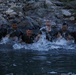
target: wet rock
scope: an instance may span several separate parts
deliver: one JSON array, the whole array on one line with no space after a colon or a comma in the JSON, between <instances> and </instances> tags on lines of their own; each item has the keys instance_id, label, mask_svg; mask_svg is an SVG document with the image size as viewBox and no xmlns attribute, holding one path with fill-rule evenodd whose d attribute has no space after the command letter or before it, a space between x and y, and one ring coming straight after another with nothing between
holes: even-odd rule
<instances>
[{"instance_id":1,"label":"wet rock","mask_svg":"<svg viewBox=\"0 0 76 75\"><path fill-rule=\"evenodd\" d=\"M52 0L54 1L48 0L31 0L33 1L29 0L9 0L11 1L5 0L7 1L3 0L1 1L4 2L0 4L0 12L1 10L0 14L1 13L3 18L7 21L8 21L9 25L13 19L14 21L14 19L18 21L18 25L24 26L23 25L25 26L25 24L31 26L31 25L34 26L38 26L38 25L40 26L44 24L44 17L47 17L45 18L53 21L52 25L54 25L58 24L58 25L62 22L64 21L62 20L66 20L69 21L67 20L75 21L76 17L72 14L74 11L71 11L71 13L69 9L65 9L65 4L69 4L67 3L61 2L58 0ZM29 17L30 15L30 18L26 19L23 18L26 17L26 18ZM70 16L66 18L65 16Z\"/></svg>"},{"instance_id":2,"label":"wet rock","mask_svg":"<svg viewBox=\"0 0 76 75\"><path fill-rule=\"evenodd\" d=\"M7 20L3 17L2 16L1 14L0 17L0 24L7 24Z\"/></svg>"},{"instance_id":3,"label":"wet rock","mask_svg":"<svg viewBox=\"0 0 76 75\"><path fill-rule=\"evenodd\" d=\"M2 0L0 0L0 3L2 3Z\"/></svg>"},{"instance_id":4,"label":"wet rock","mask_svg":"<svg viewBox=\"0 0 76 75\"><path fill-rule=\"evenodd\" d=\"M75 18L76 17L72 16L69 18L71 21L75 20Z\"/></svg>"},{"instance_id":5,"label":"wet rock","mask_svg":"<svg viewBox=\"0 0 76 75\"><path fill-rule=\"evenodd\" d=\"M39 26L38 22L33 18L27 16L26 18L28 21L29 22L29 26L36 27L34 26Z\"/></svg>"},{"instance_id":6,"label":"wet rock","mask_svg":"<svg viewBox=\"0 0 76 75\"><path fill-rule=\"evenodd\" d=\"M58 6L62 6L60 7L64 6L64 3L59 1L52 2Z\"/></svg>"},{"instance_id":7,"label":"wet rock","mask_svg":"<svg viewBox=\"0 0 76 75\"><path fill-rule=\"evenodd\" d=\"M76 1L74 0L72 2L71 0L68 4L67 2L67 7L74 8L72 9L76 9Z\"/></svg>"},{"instance_id":8,"label":"wet rock","mask_svg":"<svg viewBox=\"0 0 76 75\"><path fill-rule=\"evenodd\" d=\"M15 11L9 8L6 12L7 15L16 15L18 13L15 12L13 12Z\"/></svg>"},{"instance_id":9,"label":"wet rock","mask_svg":"<svg viewBox=\"0 0 76 75\"><path fill-rule=\"evenodd\" d=\"M71 16L72 15L70 11L68 10L64 10L63 8L62 13L64 16Z\"/></svg>"},{"instance_id":10,"label":"wet rock","mask_svg":"<svg viewBox=\"0 0 76 75\"><path fill-rule=\"evenodd\" d=\"M53 5L53 3L49 0L45 0L46 5Z\"/></svg>"},{"instance_id":11,"label":"wet rock","mask_svg":"<svg viewBox=\"0 0 76 75\"><path fill-rule=\"evenodd\" d=\"M19 12L19 16L23 16L23 13L21 12Z\"/></svg>"},{"instance_id":12,"label":"wet rock","mask_svg":"<svg viewBox=\"0 0 76 75\"><path fill-rule=\"evenodd\" d=\"M53 21L52 20L51 25L55 26L56 24L57 23Z\"/></svg>"},{"instance_id":13,"label":"wet rock","mask_svg":"<svg viewBox=\"0 0 76 75\"><path fill-rule=\"evenodd\" d=\"M15 4L12 4L10 8L16 12L21 12L22 10L22 5L19 5L19 6Z\"/></svg>"}]
</instances>

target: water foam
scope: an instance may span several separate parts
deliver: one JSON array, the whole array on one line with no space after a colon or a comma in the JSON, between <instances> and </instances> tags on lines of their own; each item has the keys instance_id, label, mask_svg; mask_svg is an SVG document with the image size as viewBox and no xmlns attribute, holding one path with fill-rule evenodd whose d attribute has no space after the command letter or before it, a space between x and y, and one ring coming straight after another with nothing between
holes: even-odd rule
<instances>
[{"instance_id":1,"label":"water foam","mask_svg":"<svg viewBox=\"0 0 76 75\"><path fill-rule=\"evenodd\" d=\"M74 49L74 47L73 46L68 44L68 41L64 40L66 39L61 39L54 42L48 42L50 41L46 40L45 35L42 35L38 42L36 42L32 44L25 44L27 43L23 44L19 43L15 43L13 46L14 49L23 49L21 48L34 50L43 51L47 51L51 49L57 49L61 48L66 49Z\"/></svg>"},{"instance_id":2,"label":"water foam","mask_svg":"<svg viewBox=\"0 0 76 75\"><path fill-rule=\"evenodd\" d=\"M18 49L22 49L23 47L23 49L34 50L43 51L47 51L51 49L57 49L61 48L66 49L75 49L73 45L71 44L69 44L73 42L71 42L69 43L69 42L64 39L59 39L53 42L51 42L47 40L46 41L46 36L44 35L42 35L38 41L32 44L28 44L24 43L13 42L13 43L12 46L13 44L13 49L16 49L14 50ZM6 44L10 42L11 42L13 41L10 41L9 37L6 37L2 38L2 39L0 43L1 44Z\"/></svg>"},{"instance_id":3,"label":"water foam","mask_svg":"<svg viewBox=\"0 0 76 75\"><path fill-rule=\"evenodd\" d=\"M0 40L0 44L5 44L9 42L9 38L7 37L3 37L1 41Z\"/></svg>"}]
</instances>

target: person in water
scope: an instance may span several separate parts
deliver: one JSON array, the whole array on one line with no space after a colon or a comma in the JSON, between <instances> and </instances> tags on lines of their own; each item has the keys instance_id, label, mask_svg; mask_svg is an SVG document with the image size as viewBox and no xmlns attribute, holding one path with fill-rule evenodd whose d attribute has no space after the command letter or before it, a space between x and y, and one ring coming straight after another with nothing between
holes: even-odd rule
<instances>
[{"instance_id":1,"label":"person in water","mask_svg":"<svg viewBox=\"0 0 76 75\"><path fill-rule=\"evenodd\" d=\"M20 37L23 33L22 32L18 27L16 23L13 23L10 29L8 29L8 34L10 38L14 41L16 40L16 41L20 39Z\"/></svg>"},{"instance_id":2,"label":"person in water","mask_svg":"<svg viewBox=\"0 0 76 75\"><path fill-rule=\"evenodd\" d=\"M69 30L68 29L68 25L65 23L64 22L61 28L57 33L57 37L55 37L60 39L61 38L67 39L65 40L69 41L73 40L73 37L71 35Z\"/></svg>"},{"instance_id":3,"label":"person in water","mask_svg":"<svg viewBox=\"0 0 76 75\"><path fill-rule=\"evenodd\" d=\"M0 24L0 40L7 35L7 28L4 28L6 27L2 24L1 26Z\"/></svg>"},{"instance_id":4,"label":"person in water","mask_svg":"<svg viewBox=\"0 0 76 75\"><path fill-rule=\"evenodd\" d=\"M27 44L31 44L34 43L34 39L36 36L37 35L33 34L33 32L32 28L27 28L25 32L21 37L20 43L21 42L23 42Z\"/></svg>"},{"instance_id":5,"label":"person in water","mask_svg":"<svg viewBox=\"0 0 76 75\"><path fill-rule=\"evenodd\" d=\"M38 41L41 35L44 34L46 35L46 39L49 41L52 41L53 39L53 29L52 29L50 21L46 21L46 26L41 28L39 33L36 38L36 41Z\"/></svg>"}]
</instances>

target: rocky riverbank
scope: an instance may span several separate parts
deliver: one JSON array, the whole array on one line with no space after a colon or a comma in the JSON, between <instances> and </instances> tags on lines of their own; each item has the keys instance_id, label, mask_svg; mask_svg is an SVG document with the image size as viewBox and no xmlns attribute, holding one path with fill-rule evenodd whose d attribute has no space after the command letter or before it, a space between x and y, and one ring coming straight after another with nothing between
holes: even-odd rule
<instances>
[{"instance_id":1,"label":"rocky riverbank","mask_svg":"<svg viewBox=\"0 0 76 75\"><path fill-rule=\"evenodd\" d=\"M54 27L59 27L62 23L63 22L65 21L69 23L70 27L70 29L75 30L76 30L76 9L75 11L76 6L75 5L76 1L74 0L71 1L69 0L69 2L65 2L62 0L0 0L0 24L9 25L11 25L13 20L17 20L16 21L18 25L19 26L25 28L23 27L31 26L36 29L37 28L42 26L42 24L43 26L46 19L47 21L47 19L52 21L53 28Z\"/></svg>"}]
</instances>

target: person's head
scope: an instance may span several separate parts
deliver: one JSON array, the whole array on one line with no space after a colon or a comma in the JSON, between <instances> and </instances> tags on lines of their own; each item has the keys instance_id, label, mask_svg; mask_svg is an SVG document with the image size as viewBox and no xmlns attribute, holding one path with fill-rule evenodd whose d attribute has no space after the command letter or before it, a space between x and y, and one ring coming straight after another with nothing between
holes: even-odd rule
<instances>
[{"instance_id":1,"label":"person's head","mask_svg":"<svg viewBox=\"0 0 76 75\"><path fill-rule=\"evenodd\" d=\"M17 29L17 25L16 24L12 24L12 28L15 29Z\"/></svg>"},{"instance_id":2,"label":"person's head","mask_svg":"<svg viewBox=\"0 0 76 75\"><path fill-rule=\"evenodd\" d=\"M12 27L13 29L17 29L17 22L18 21L14 20L12 22Z\"/></svg>"},{"instance_id":3,"label":"person's head","mask_svg":"<svg viewBox=\"0 0 76 75\"><path fill-rule=\"evenodd\" d=\"M51 25L50 21L46 21L46 26L51 27Z\"/></svg>"},{"instance_id":4,"label":"person's head","mask_svg":"<svg viewBox=\"0 0 76 75\"><path fill-rule=\"evenodd\" d=\"M32 29L31 30L30 28L26 30L26 34L27 36L31 36L33 32Z\"/></svg>"},{"instance_id":5,"label":"person's head","mask_svg":"<svg viewBox=\"0 0 76 75\"><path fill-rule=\"evenodd\" d=\"M68 27L69 26L65 23L63 23L62 27L62 31L67 31Z\"/></svg>"}]
</instances>

